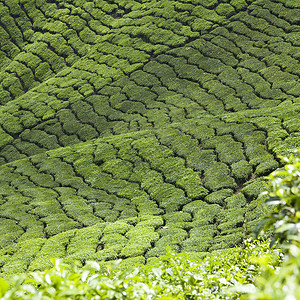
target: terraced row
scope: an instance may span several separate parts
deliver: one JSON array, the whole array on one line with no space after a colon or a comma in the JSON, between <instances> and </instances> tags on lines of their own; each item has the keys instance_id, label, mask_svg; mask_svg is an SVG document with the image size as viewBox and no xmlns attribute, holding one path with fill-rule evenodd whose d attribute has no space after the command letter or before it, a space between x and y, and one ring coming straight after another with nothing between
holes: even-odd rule
<instances>
[{"instance_id":1,"label":"terraced row","mask_svg":"<svg viewBox=\"0 0 300 300\"><path fill-rule=\"evenodd\" d=\"M300 106L300 35L300 5L290 0L245 0L114 1L54 1L0 0L0 212L0 275L43 269L50 266L49 257L63 257L66 262L123 258L124 265L149 261L164 253L168 244L176 252L184 251L200 255L204 252L232 247L251 234L262 213L257 197L265 188L263 177L279 166L278 155L288 154L300 146L299 120Z\"/></svg>"},{"instance_id":2,"label":"terraced row","mask_svg":"<svg viewBox=\"0 0 300 300\"><path fill-rule=\"evenodd\" d=\"M299 68L299 27L296 15L297 9L291 9L279 3L266 0L248 5L236 4L237 10L231 13L230 22L225 25L224 17L217 18L218 9L208 10L216 7L218 1L211 1L207 8L198 5L190 12L188 7L192 8L192 3L187 4L185 12L191 14L193 21L206 20L201 13L196 19L196 12L201 9L214 20L214 15L222 26L217 25L199 37L199 32L188 30L189 26L178 23L176 18L181 14L176 10L179 2L167 1L170 5L162 6L151 2L151 9L146 9L150 3L133 3L123 17L114 19L110 14L106 24L115 24L107 27L107 34L99 34L99 39L92 46L86 41L82 41L82 45L90 47L88 51L84 51L68 66L62 63L51 74L44 70L40 73L46 76L35 88L24 87L25 94L16 93L16 100L2 107L0 121L1 130L0 160L2 164L47 150L73 144L93 138L132 131L156 128L185 119L201 118L203 114L219 115L228 112L277 106L286 99L298 104L300 95ZM80 10L65 2L40 4L34 9L27 3L14 6L14 14L7 8L2 11L23 18L24 11L31 9L32 13L44 10L44 17L37 15L34 19L43 19L46 23L40 28L47 28L47 22L54 22L56 30L62 30L57 24L72 14L84 16L87 20L77 30L82 35L89 20L97 19L96 11L100 14L99 18L104 22L104 9L114 15L118 8L112 3L106 5L92 2L83 3L74 1L76 5L84 5ZM184 39L179 43L172 45L163 45L162 50L143 50L132 35L139 21L143 25L143 18L152 20L156 27L152 30L147 22L143 26L151 33L155 32L159 23L156 19L170 20L171 24L178 24L182 31L173 31ZM28 59L33 63L32 70L37 70L49 62L44 59L40 60L30 54L28 43L23 52L14 57L13 61L4 69L1 83L4 93L20 90L6 81L5 77L19 85L12 75L23 70L21 58ZM42 33L34 26L34 35L45 37L52 29L44 29L47 33ZM24 83L28 81L27 71L18 75ZM55 56L49 54L54 63L58 63L64 58ZM143 45L159 45L154 41L147 41ZM56 36L54 40L61 46L64 44ZM47 56L47 50L41 47L40 52ZM169 17L164 14L171 9ZM224 5L230 5L221 2L218 7Z\"/></svg>"},{"instance_id":3,"label":"terraced row","mask_svg":"<svg viewBox=\"0 0 300 300\"><path fill-rule=\"evenodd\" d=\"M101 42L103 38L112 40L108 47L103 44L103 51L109 53L112 58L125 64L125 70L131 67L127 61L129 52L135 49L130 61L145 62L151 53L165 51L171 46L185 43L187 39L199 36L199 32L194 31L184 23L193 23L195 16L187 17L184 3L171 1L162 6L159 2L141 3L134 1L121 2L85 1L73 1L69 3L65 1L48 2L44 1L38 1L33 4L27 1L11 1L3 0L0 7L1 15L1 32L3 47L1 47L3 60L3 66L7 66L2 75L2 93L5 97L0 101L4 103L19 96L48 78L56 74L65 67L71 65L90 51L91 47ZM116 54L111 55L118 44L123 45ZM223 21L224 17L214 14L217 21ZM183 12L177 11L180 7L184 8ZM200 6L209 13L210 9ZM187 9L192 8L188 4Z\"/></svg>"},{"instance_id":4,"label":"terraced row","mask_svg":"<svg viewBox=\"0 0 300 300\"><path fill-rule=\"evenodd\" d=\"M60 249L69 249L73 243L71 237L78 241L78 247L85 250L84 242L91 251L77 250L71 253L66 250L66 259L78 259L83 262L87 259L140 257L150 258L164 253L167 245L171 245L175 251L196 252L212 251L216 249L231 247L250 234L262 213L261 207L257 207L257 195L266 188L261 176L267 174L278 166L277 160L268 151L266 145L267 141L272 142L272 131L265 128L259 129L253 120L258 119L262 125L264 117L251 117L252 122L239 123L227 121L214 117L207 117L200 120L176 123L164 128L117 135L51 151L7 164L0 168L1 188L0 193L2 198L0 212L1 224L0 237L3 250L2 272L32 269L45 267L49 262L48 258L53 255L64 256ZM33 243L37 253L32 255L20 265L16 261L16 270L10 267L25 250L23 248L29 243ZM100 230L120 225L121 233L113 230L108 236ZM62 239L65 241L61 246L48 252L44 249ZM81 237L84 232L91 232L92 244ZM147 219L152 225L141 225ZM288 143L288 138L283 139L280 144ZM280 132L276 126L271 126L275 131ZM230 118L230 115L225 115L223 119ZM144 233L145 239L139 239Z\"/></svg>"}]
</instances>

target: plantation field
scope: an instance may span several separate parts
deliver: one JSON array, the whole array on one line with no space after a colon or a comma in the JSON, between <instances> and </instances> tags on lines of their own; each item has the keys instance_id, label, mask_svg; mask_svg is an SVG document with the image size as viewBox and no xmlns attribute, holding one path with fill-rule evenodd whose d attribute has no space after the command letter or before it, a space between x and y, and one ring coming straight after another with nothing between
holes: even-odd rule
<instances>
[{"instance_id":1,"label":"plantation field","mask_svg":"<svg viewBox=\"0 0 300 300\"><path fill-rule=\"evenodd\" d=\"M251 235L264 210L259 204L258 195L266 189L264 177L279 167L279 156L288 154L300 147L300 2L291 0L136 0L0 0L0 276L45 269L51 266L50 258L62 258L65 262L108 261L122 258L124 266L149 262L166 253L166 248L199 256L211 251L233 247Z\"/></svg>"}]
</instances>

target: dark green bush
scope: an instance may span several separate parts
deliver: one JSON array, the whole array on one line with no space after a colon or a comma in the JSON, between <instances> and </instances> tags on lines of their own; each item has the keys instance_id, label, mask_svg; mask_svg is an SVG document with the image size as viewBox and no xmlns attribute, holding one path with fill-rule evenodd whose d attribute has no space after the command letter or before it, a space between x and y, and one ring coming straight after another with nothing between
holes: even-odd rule
<instances>
[{"instance_id":1,"label":"dark green bush","mask_svg":"<svg viewBox=\"0 0 300 300\"><path fill-rule=\"evenodd\" d=\"M205 197L205 201L206 201L209 203L217 204L222 205L224 204L224 200L229 197L233 195L233 190L229 189L223 189L218 191L210 193L209 195Z\"/></svg>"},{"instance_id":2,"label":"dark green bush","mask_svg":"<svg viewBox=\"0 0 300 300\"><path fill-rule=\"evenodd\" d=\"M245 187L240 191L247 197L245 198L249 200L248 201L258 197L260 194L266 190L266 184L263 179L259 178L256 179L252 180L251 180L245 184Z\"/></svg>"},{"instance_id":3,"label":"dark green bush","mask_svg":"<svg viewBox=\"0 0 300 300\"><path fill-rule=\"evenodd\" d=\"M244 181L250 178L253 171L251 165L245 160L241 160L237 162L232 164L231 166L232 170L232 174L234 178L238 181Z\"/></svg>"},{"instance_id":4,"label":"dark green bush","mask_svg":"<svg viewBox=\"0 0 300 300\"><path fill-rule=\"evenodd\" d=\"M216 163L206 169L204 173L204 178L203 182L205 187L213 191L215 191L222 188L230 188L234 189L236 187L236 183L233 178L229 176L229 169L227 165L223 163Z\"/></svg>"}]
</instances>

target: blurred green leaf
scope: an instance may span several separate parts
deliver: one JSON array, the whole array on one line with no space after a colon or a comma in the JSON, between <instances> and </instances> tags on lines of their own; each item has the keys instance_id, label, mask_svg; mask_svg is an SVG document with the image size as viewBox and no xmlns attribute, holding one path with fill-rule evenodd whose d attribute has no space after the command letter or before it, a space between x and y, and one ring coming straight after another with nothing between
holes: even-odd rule
<instances>
[{"instance_id":1,"label":"blurred green leaf","mask_svg":"<svg viewBox=\"0 0 300 300\"><path fill-rule=\"evenodd\" d=\"M4 294L8 291L9 287L9 284L5 280L0 278L0 295L1 297L5 295Z\"/></svg>"}]
</instances>

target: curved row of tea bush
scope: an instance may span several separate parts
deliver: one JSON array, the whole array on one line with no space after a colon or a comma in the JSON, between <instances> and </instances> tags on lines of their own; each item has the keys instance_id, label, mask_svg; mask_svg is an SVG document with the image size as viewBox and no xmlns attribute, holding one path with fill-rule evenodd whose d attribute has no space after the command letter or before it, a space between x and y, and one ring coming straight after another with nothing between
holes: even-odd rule
<instances>
[{"instance_id":1,"label":"curved row of tea bush","mask_svg":"<svg viewBox=\"0 0 300 300\"><path fill-rule=\"evenodd\" d=\"M299 6L294 0L222 0L106 1L60 0L54 1L2 0L0 4L0 223L0 276L44 269L51 266L48 258L59 257L68 262L79 260L82 265L88 260L107 260L124 259L124 264L151 262L170 246L173 251L197 254L235 246L251 234L265 210L258 205L257 195L265 189L264 176L279 166L278 156L289 153L300 146L299 125L300 100L299 63Z\"/></svg>"},{"instance_id":2,"label":"curved row of tea bush","mask_svg":"<svg viewBox=\"0 0 300 300\"><path fill-rule=\"evenodd\" d=\"M299 233L299 180L300 160L297 156L283 159L287 166L272 173L269 177L269 190L266 202L276 208L270 211L261 224L259 229L273 229L274 241L279 240L283 249L270 248L269 243L250 240L244 243L243 248L236 248L229 251L219 250L200 258L199 253L192 259L193 255L176 254L168 251L167 255L154 260L146 266L140 266L141 261L133 260L120 260L109 263L87 262L83 268L81 263L71 266L53 260L54 268L41 272L35 272L28 275L11 277L8 281L0 279L0 295L2 299L47 299L51 298L70 299L151 299L155 298L170 299L297 299L300 288L299 266L300 262Z\"/></svg>"},{"instance_id":3,"label":"curved row of tea bush","mask_svg":"<svg viewBox=\"0 0 300 300\"><path fill-rule=\"evenodd\" d=\"M232 247L251 234L264 211L258 204L257 196L266 188L262 175L278 167L278 162L264 144L272 145L276 154L290 149L290 142L296 143L296 137L291 136L280 139L275 134L279 128L275 126L268 128L271 124L262 120L277 119L270 114L284 118L284 114L289 110L288 120L296 119L297 112L287 105L288 110L284 110L282 106L268 111L269 117L261 117L258 112L238 115L239 123L234 122L232 116L223 116L224 121L212 117L194 122L180 123L154 131L144 131L100 139L70 147L61 148L10 163L0 167L1 187L1 255L1 269L4 274L46 268L50 257L66 257L67 261L79 260L83 263L90 259L111 259L135 257L139 261L164 254L168 244L174 251L195 252L212 251L216 249ZM115 228L108 235L106 229L111 227ZM255 123L263 127L260 131ZM267 110L259 112L264 114Z\"/></svg>"},{"instance_id":4,"label":"curved row of tea bush","mask_svg":"<svg viewBox=\"0 0 300 300\"><path fill-rule=\"evenodd\" d=\"M139 3L132 0L125 3L100 1L76 2L57 1L50 3L43 0L34 4L29 1L9 1L0 2L3 37L0 49L4 58L0 78L0 100L3 105L0 110L0 164L5 163L47 150L85 141L96 137L161 127L174 122L211 115L276 106L285 101L299 103L300 90L298 61L299 49L297 6L277 1L207 1L203 3L165 0L162 5L157 1ZM5 43L11 37L9 46Z\"/></svg>"}]
</instances>

